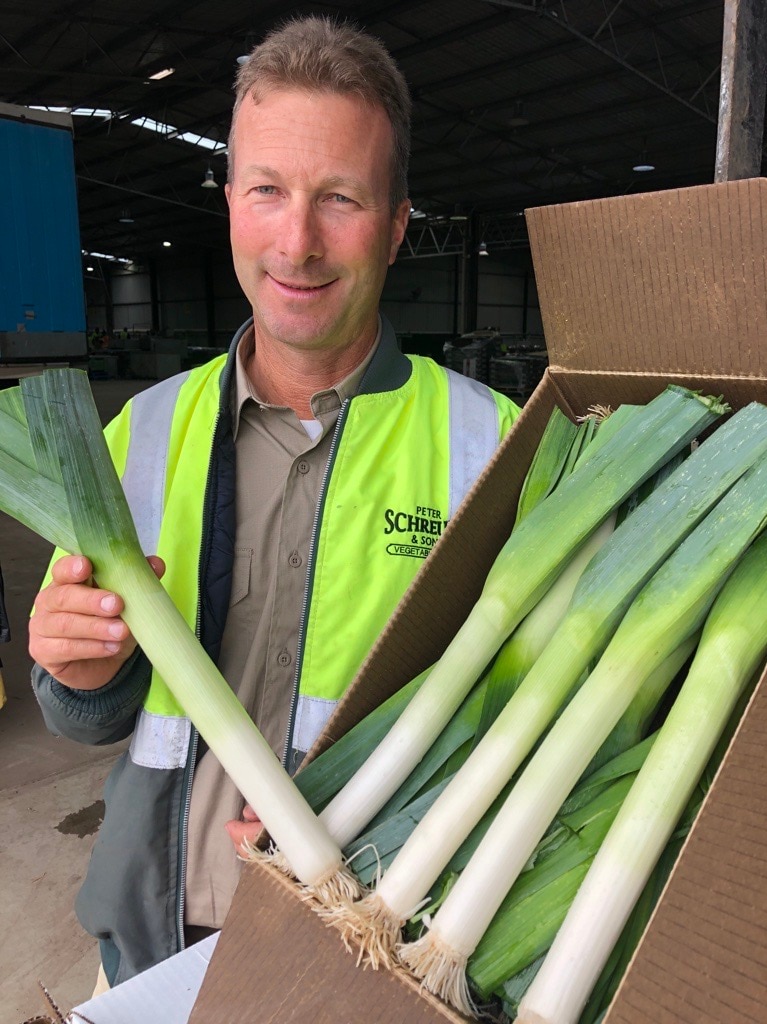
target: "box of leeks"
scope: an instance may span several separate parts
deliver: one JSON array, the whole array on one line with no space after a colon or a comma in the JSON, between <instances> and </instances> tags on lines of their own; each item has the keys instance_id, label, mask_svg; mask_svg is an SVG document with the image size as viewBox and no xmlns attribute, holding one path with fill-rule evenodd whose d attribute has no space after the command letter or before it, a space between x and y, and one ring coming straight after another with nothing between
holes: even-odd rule
<instances>
[{"instance_id":1,"label":"box of leeks","mask_svg":"<svg viewBox=\"0 0 767 1024\"><path fill-rule=\"evenodd\" d=\"M309 758L317 756L393 693L438 659L476 601L487 573L512 528L521 485L554 406L574 420L592 406L648 402L673 383L723 398L735 411L752 401L767 402L767 179L751 180L533 209L526 213L550 368L509 435L446 530L366 660ZM763 1019L767 995L767 683L759 681L604 1020L604 1024L706 1024ZM247 866L191 1017L193 1024L211 1020L226 1024L252 1019L256 1007L259 1020L339 1022L461 1021L463 1016L420 988L403 970L361 970L334 930L326 927L301 900L293 884L266 867Z\"/></svg>"}]
</instances>

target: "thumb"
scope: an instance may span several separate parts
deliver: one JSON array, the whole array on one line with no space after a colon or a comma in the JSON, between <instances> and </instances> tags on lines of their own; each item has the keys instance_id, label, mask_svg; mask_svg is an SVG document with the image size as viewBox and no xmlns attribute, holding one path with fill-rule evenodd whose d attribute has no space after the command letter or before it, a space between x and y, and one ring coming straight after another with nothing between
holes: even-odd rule
<instances>
[{"instance_id":1,"label":"thumb","mask_svg":"<svg viewBox=\"0 0 767 1024\"><path fill-rule=\"evenodd\" d=\"M147 560L158 578L158 579L162 579L163 575L165 574L166 568L165 562L159 556L153 555L151 556L147 556Z\"/></svg>"},{"instance_id":2,"label":"thumb","mask_svg":"<svg viewBox=\"0 0 767 1024\"><path fill-rule=\"evenodd\" d=\"M250 857L248 851L244 844L246 840L251 843L255 840L260 831L260 823L252 823L235 820L232 820L225 823L225 827L235 847L236 852L241 857L246 858Z\"/></svg>"}]
</instances>

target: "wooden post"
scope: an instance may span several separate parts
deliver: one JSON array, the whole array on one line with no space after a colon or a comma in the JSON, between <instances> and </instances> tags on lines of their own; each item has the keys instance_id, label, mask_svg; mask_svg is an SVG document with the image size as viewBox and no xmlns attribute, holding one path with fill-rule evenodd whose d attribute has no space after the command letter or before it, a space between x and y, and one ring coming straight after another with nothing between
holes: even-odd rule
<instances>
[{"instance_id":1,"label":"wooden post","mask_svg":"<svg viewBox=\"0 0 767 1024\"><path fill-rule=\"evenodd\" d=\"M761 171L767 74L767 3L763 0L725 0L719 115L715 171L715 181L719 182L760 176Z\"/></svg>"}]
</instances>

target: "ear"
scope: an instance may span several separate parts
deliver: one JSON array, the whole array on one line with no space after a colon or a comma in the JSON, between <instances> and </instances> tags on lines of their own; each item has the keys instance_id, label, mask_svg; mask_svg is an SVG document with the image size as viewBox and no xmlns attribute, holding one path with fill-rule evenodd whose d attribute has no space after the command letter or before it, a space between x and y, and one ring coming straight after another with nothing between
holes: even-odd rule
<instances>
[{"instance_id":1,"label":"ear","mask_svg":"<svg viewBox=\"0 0 767 1024\"><path fill-rule=\"evenodd\" d=\"M409 198L402 201L397 208L392 221L391 241L388 265L392 265L396 258L399 249L402 243L410 217L411 203Z\"/></svg>"},{"instance_id":2,"label":"ear","mask_svg":"<svg viewBox=\"0 0 767 1024\"><path fill-rule=\"evenodd\" d=\"M229 182L227 182L224 187L224 192L228 205L231 206L231 186Z\"/></svg>"}]
</instances>

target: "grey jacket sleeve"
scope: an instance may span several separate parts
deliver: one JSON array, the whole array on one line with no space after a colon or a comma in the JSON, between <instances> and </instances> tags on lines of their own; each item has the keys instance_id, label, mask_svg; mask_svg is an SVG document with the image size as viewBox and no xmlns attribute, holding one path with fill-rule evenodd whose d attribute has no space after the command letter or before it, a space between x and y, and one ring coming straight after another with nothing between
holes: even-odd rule
<instances>
[{"instance_id":1,"label":"grey jacket sleeve","mask_svg":"<svg viewBox=\"0 0 767 1024\"><path fill-rule=\"evenodd\" d=\"M97 690L87 691L66 687L36 663L32 671L32 682L46 725L50 732L89 745L109 744L126 738L133 731L137 714L149 686L151 675L151 664L139 648L109 682Z\"/></svg>"}]
</instances>

